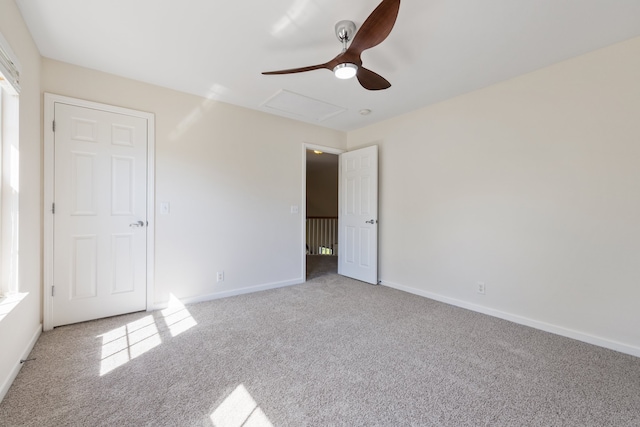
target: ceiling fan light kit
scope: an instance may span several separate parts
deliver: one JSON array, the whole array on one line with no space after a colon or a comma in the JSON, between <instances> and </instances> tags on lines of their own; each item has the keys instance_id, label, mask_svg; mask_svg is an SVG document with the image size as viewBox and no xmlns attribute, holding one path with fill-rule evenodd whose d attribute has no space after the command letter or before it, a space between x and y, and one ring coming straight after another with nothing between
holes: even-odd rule
<instances>
[{"instance_id":1,"label":"ceiling fan light kit","mask_svg":"<svg viewBox=\"0 0 640 427\"><path fill-rule=\"evenodd\" d=\"M337 65L333 70L336 77L340 79L349 79L355 77L357 73L358 66L352 63L343 63Z\"/></svg>"},{"instance_id":2,"label":"ceiling fan light kit","mask_svg":"<svg viewBox=\"0 0 640 427\"><path fill-rule=\"evenodd\" d=\"M362 61L361 56L362 52L376 46L384 41L390 33L396 21L399 10L400 0L383 0L364 22L359 31L355 34L356 26L352 21L341 21L336 24L335 29L336 36L343 46L342 52L329 62L322 64L298 68L267 72L263 72L264 75L290 74L322 69L327 69L333 71L336 77L342 79L348 79L355 76L364 88L370 90L381 90L389 88L391 85L385 78L366 68L362 67ZM351 41L349 47L346 45Z\"/></svg>"}]
</instances>

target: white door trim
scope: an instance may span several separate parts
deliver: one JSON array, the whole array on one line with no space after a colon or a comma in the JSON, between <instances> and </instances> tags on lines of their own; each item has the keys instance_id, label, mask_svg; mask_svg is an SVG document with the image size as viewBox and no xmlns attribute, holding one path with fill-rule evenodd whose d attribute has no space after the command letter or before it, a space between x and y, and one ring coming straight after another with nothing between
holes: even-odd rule
<instances>
[{"instance_id":1,"label":"white door trim","mask_svg":"<svg viewBox=\"0 0 640 427\"><path fill-rule=\"evenodd\" d=\"M307 158L306 154L307 150L318 150L326 153L338 155L347 152L345 150L313 144L303 143L302 147L302 208L300 209L301 215L302 242L300 247L302 255L302 270L301 274L302 282L306 282L306 214L307 216L306 207L306 202L307 194L306 190L307 186L306 180L307 172Z\"/></svg>"},{"instance_id":2,"label":"white door trim","mask_svg":"<svg viewBox=\"0 0 640 427\"><path fill-rule=\"evenodd\" d=\"M53 130L54 108L56 103L60 103L147 119L147 199L146 203L148 227L147 226L146 269L147 282L146 287L146 310L153 310L154 292L154 271L155 203L154 199L155 189L154 179L155 153L155 114L58 95L44 93L44 200L44 249L43 306L43 330L51 330L53 326L52 306L53 302L51 291L53 284L53 246L54 228L52 208L54 200L54 134Z\"/></svg>"}]
</instances>

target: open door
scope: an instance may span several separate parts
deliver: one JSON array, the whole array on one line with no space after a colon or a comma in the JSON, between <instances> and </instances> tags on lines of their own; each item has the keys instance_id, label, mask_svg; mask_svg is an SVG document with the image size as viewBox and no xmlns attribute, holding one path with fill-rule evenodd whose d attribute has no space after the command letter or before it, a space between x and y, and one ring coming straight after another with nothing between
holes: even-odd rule
<instances>
[{"instance_id":1,"label":"open door","mask_svg":"<svg viewBox=\"0 0 640 427\"><path fill-rule=\"evenodd\" d=\"M377 145L345 153L340 155L339 183L339 237L340 247L338 263L338 273L342 275L373 284L378 284L377 252L378 252L378 152Z\"/></svg>"}]
</instances>

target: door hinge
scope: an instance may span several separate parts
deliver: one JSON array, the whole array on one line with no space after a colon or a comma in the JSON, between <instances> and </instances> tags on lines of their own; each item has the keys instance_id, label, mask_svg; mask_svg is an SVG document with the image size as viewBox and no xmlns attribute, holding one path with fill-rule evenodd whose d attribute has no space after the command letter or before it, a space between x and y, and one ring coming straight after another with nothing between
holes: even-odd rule
<instances>
[{"instance_id":1,"label":"door hinge","mask_svg":"<svg viewBox=\"0 0 640 427\"><path fill-rule=\"evenodd\" d=\"M52 121L52 130L54 133L56 128L55 124L55 121L56 120Z\"/></svg>"},{"instance_id":2,"label":"door hinge","mask_svg":"<svg viewBox=\"0 0 640 427\"><path fill-rule=\"evenodd\" d=\"M55 214L55 203L52 203L52 211L51 209L52 214Z\"/></svg>"},{"instance_id":3,"label":"door hinge","mask_svg":"<svg viewBox=\"0 0 640 427\"><path fill-rule=\"evenodd\" d=\"M55 286L52 286L51 289L51 296L54 297L55 295Z\"/></svg>"}]
</instances>

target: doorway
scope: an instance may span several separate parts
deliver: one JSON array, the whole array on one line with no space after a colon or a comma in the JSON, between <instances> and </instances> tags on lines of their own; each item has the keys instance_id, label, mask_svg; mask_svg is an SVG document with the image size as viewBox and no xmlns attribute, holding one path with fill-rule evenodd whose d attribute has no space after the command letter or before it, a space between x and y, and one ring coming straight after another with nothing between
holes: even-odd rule
<instances>
[{"instance_id":1,"label":"doorway","mask_svg":"<svg viewBox=\"0 0 640 427\"><path fill-rule=\"evenodd\" d=\"M310 280L326 274L337 273L338 269L337 265L339 249L338 240L338 196L339 174L339 155L343 151L325 147L305 145L304 149L305 179L305 205L304 238L305 268L306 280Z\"/></svg>"},{"instance_id":2,"label":"doorway","mask_svg":"<svg viewBox=\"0 0 640 427\"><path fill-rule=\"evenodd\" d=\"M378 284L378 146L374 145L347 152L340 150L303 144L303 198L305 202L303 229L303 273L306 280L326 274L336 273L371 284ZM337 235L333 235L332 226L324 227L329 229L328 237L320 243L307 244L307 237L311 232L308 228L309 219L313 218L314 210L306 211L310 208L307 183L307 168L315 168L311 163L317 159L313 155L322 156L326 154L336 155L338 168L337 179L337 197L323 198L323 204L329 206L337 199L338 218L336 222ZM333 177L333 172L319 168L321 174ZM334 159L326 158L328 164L332 164ZM332 210L328 215L334 215ZM337 264L335 268L331 263Z\"/></svg>"}]
</instances>

